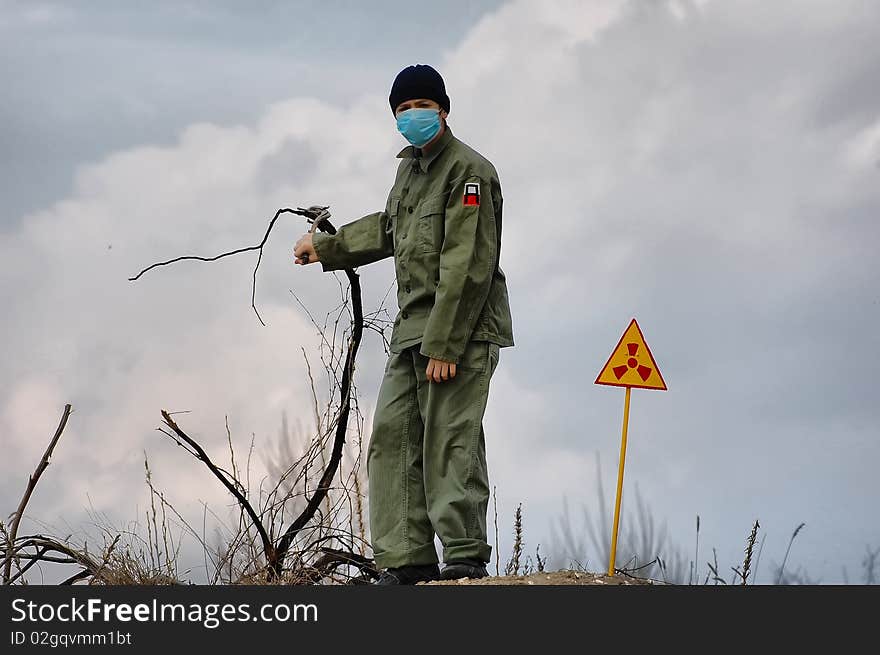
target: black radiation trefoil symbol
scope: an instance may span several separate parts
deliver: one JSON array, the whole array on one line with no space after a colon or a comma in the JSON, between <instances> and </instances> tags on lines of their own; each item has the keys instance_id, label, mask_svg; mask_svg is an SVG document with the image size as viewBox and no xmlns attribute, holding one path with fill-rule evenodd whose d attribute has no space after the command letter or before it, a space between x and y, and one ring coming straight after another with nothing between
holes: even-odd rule
<instances>
[{"instance_id":1,"label":"black radiation trefoil symbol","mask_svg":"<svg viewBox=\"0 0 880 655\"><path fill-rule=\"evenodd\" d=\"M643 382L647 381L652 372L651 368L643 365L639 365L638 361L635 357L639 346L637 343L628 343L627 347L629 355L626 365L615 366L612 370L617 379L620 380L625 373L630 369L635 369Z\"/></svg>"}]
</instances>

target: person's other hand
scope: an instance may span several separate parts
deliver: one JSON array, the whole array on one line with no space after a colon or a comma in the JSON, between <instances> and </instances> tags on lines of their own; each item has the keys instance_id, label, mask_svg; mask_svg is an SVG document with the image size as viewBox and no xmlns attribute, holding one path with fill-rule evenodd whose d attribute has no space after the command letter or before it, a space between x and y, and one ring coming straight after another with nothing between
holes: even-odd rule
<instances>
[{"instance_id":1,"label":"person's other hand","mask_svg":"<svg viewBox=\"0 0 880 655\"><path fill-rule=\"evenodd\" d=\"M456 364L433 358L429 358L429 362L426 371L426 377L428 381L441 382L455 377L456 373Z\"/></svg>"},{"instance_id":2,"label":"person's other hand","mask_svg":"<svg viewBox=\"0 0 880 655\"><path fill-rule=\"evenodd\" d=\"M309 232L301 237L296 243L294 249L295 263L303 265L320 261L319 258L315 251L312 240L313 233ZM308 261L304 260L302 256L308 254Z\"/></svg>"}]
</instances>

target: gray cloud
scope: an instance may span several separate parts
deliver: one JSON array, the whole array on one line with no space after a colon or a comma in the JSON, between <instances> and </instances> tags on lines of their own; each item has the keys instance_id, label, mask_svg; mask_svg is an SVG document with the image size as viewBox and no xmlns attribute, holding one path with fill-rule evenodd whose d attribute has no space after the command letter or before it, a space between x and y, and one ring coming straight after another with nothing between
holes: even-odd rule
<instances>
[{"instance_id":1,"label":"gray cloud","mask_svg":"<svg viewBox=\"0 0 880 655\"><path fill-rule=\"evenodd\" d=\"M180 130L198 120L224 124L256 121L265 105L297 95L319 97L344 105L363 93L387 90L395 73L415 57L437 61L479 17L501 1L425 3L416 10L401 11L398 3L383 0L369 3L313 2L210 3L155 2L148 9L112 2L54 3L4 2L0 21L0 79L5 89L0 109L0 194L5 199L0 214L0 232L16 226L20 217L72 192L72 169L84 161L97 161L114 151L146 143L173 144ZM442 22L444 30L424 29Z\"/></svg>"},{"instance_id":2,"label":"gray cloud","mask_svg":"<svg viewBox=\"0 0 880 655\"><path fill-rule=\"evenodd\" d=\"M260 165L256 176L258 181L268 190L278 187L290 182L293 175L297 175L297 180L301 183L307 182L310 174L314 174L313 163L318 160L318 153L314 152L307 140L300 138L291 138L284 141L276 151L265 157Z\"/></svg>"}]
</instances>

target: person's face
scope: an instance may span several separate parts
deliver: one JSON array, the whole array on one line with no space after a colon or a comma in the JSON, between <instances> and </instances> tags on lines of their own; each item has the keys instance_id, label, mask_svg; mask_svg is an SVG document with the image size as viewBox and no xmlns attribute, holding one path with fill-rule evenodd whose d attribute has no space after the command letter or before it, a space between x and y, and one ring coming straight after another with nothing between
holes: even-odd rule
<instances>
[{"instance_id":1,"label":"person's face","mask_svg":"<svg viewBox=\"0 0 880 655\"><path fill-rule=\"evenodd\" d=\"M433 100L421 98L419 99L413 99L405 101L399 104L395 110L395 117L404 111L414 108L428 108L436 110L439 110L441 119L445 121L447 114L445 110L440 108L439 104Z\"/></svg>"}]
</instances>

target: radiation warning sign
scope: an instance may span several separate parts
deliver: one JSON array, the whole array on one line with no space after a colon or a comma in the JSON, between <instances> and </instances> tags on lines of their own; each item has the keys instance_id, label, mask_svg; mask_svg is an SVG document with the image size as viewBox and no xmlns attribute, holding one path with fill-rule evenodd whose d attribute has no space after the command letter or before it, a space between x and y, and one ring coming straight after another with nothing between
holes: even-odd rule
<instances>
[{"instance_id":1,"label":"radiation warning sign","mask_svg":"<svg viewBox=\"0 0 880 655\"><path fill-rule=\"evenodd\" d=\"M594 383L612 386L667 390L666 385L635 318L633 318L608 360L596 379Z\"/></svg>"},{"instance_id":2,"label":"radiation warning sign","mask_svg":"<svg viewBox=\"0 0 880 655\"><path fill-rule=\"evenodd\" d=\"M596 379L595 384L626 387L625 395L619 468L608 571L609 576L614 576L623 484L624 467L627 443L628 421L632 388L667 390L666 384L634 317Z\"/></svg>"}]
</instances>

